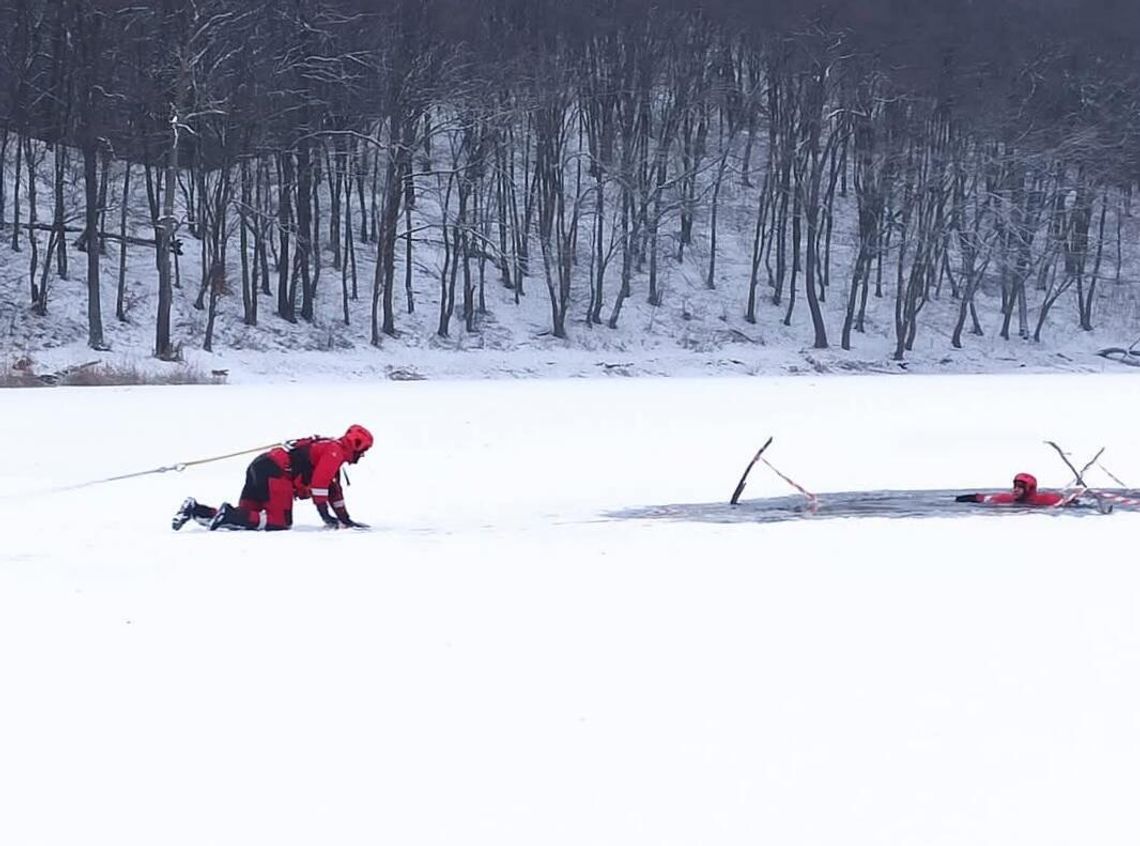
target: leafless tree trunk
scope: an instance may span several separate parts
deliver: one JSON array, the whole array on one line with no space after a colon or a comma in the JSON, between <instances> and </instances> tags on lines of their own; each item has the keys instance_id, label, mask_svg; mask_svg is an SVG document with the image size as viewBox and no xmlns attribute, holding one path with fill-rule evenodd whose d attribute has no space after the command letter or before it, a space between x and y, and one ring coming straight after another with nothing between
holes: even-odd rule
<instances>
[{"instance_id":1,"label":"leafless tree trunk","mask_svg":"<svg viewBox=\"0 0 1140 846\"><path fill-rule=\"evenodd\" d=\"M566 315L569 303L572 250L571 238L578 211L578 198L570 199L571 208L568 216L565 180L566 144L568 99L559 93L552 93L550 100L536 110L535 122L536 152L535 164L536 202L539 241L542 254L544 274L551 306L552 330L555 337L566 338Z\"/></svg>"},{"instance_id":2,"label":"leafless tree trunk","mask_svg":"<svg viewBox=\"0 0 1140 846\"><path fill-rule=\"evenodd\" d=\"M57 273L60 279L66 280L68 276L68 262L67 241L63 234L65 225L64 198L65 183L68 176L67 172L68 152L66 146L61 142L54 146L53 155L54 171L53 194L54 198L53 217L53 226L57 229L56 239L57 247L56 251Z\"/></svg>"},{"instance_id":3,"label":"leafless tree trunk","mask_svg":"<svg viewBox=\"0 0 1140 846\"><path fill-rule=\"evenodd\" d=\"M127 316L124 303L127 257L127 220L129 204L132 166L130 162L126 162L124 167L122 200L120 212L120 228L119 270L116 301L116 318L123 323L127 320Z\"/></svg>"},{"instance_id":4,"label":"leafless tree trunk","mask_svg":"<svg viewBox=\"0 0 1140 846\"><path fill-rule=\"evenodd\" d=\"M99 219L99 203L98 150L90 145L83 148L84 172L84 182L86 198L85 219L85 242L87 258L88 318L88 345L94 349L105 349L101 310L100 283L100 260L98 223Z\"/></svg>"},{"instance_id":5,"label":"leafless tree trunk","mask_svg":"<svg viewBox=\"0 0 1140 846\"><path fill-rule=\"evenodd\" d=\"M294 170L293 153L283 152L277 155L279 186L278 184L278 226L279 242L277 302L279 316L292 323L296 322L295 306L296 278L292 275L291 236L293 228L292 210L293 200Z\"/></svg>"}]
</instances>

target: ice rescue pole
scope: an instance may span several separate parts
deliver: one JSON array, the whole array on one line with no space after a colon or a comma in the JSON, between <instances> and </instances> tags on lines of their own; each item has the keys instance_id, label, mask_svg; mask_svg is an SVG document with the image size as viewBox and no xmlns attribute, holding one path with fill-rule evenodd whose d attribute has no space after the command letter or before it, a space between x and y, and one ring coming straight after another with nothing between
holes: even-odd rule
<instances>
[{"instance_id":1,"label":"ice rescue pole","mask_svg":"<svg viewBox=\"0 0 1140 846\"><path fill-rule=\"evenodd\" d=\"M759 449L746 467L734 491L730 500L730 505L736 505L744 489L748 475L754 466L761 458L765 450L769 447L773 440L771 435Z\"/></svg>"},{"instance_id":2,"label":"ice rescue pole","mask_svg":"<svg viewBox=\"0 0 1140 846\"><path fill-rule=\"evenodd\" d=\"M1095 464L1114 482L1123 488L1130 487L1097 460L1104 451L1104 447L1100 449L1088 463L1079 472L1068 459L1067 455L1054 441L1046 441L1046 443L1055 449L1069 468L1077 477L1082 488L1082 492L1086 491L1098 500L1098 505L1101 501L1129 506L1140 506L1140 499L1110 492L1088 489L1083 479L1083 475Z\"/></svg>"},{"instance_id":3,"label":"ice rescue pole","mask_svg":"<svg viewBox=\"0 0 1140 846\"><path fill-rule=\"evenodd\" d=\"M1049 440L1044 442L1053 448L1074 475L1076 485L1088 488L1083 478L1084 474L1094 465L1097 463L1105 448L1101 447L1089 461L1079 470L1074 466L1067 455L1056 442Z\"/></svg>"},{"instance_id":4,"label":"ice rescue pole","mask_svg":"<svg viewBox=\"0 0 1140 846\"><path fill-rule=\"evenodd\" d=\"M812 493L775 467L764 455L766 451L773 441L773 437L770 436L756 453L745 469L730 500L730 505L736 505L744 489L748 475L757 462L762 462L780 478L806 497L808 501L810 512L815 513L818 509L818 498Z\"/></svg>"},{"instance_id":5,"label":"ice rescue pole","mask_svg":"<svg viewBox=\"0 0 1140 846\"><path fill-rule=\"evenodd\" d=\"M1098 502L1098 508L1100 504L1097 492L1091 491L1085 482L1083 476L1098 460L1100 456L1104 451L1104 447L1100 448L1092 458L1079 470L1074 466L1060 446L1054 442L1048 440L1044 442L1053 448L1074 475L1074 481L1066 487L1064 497L1053 507L1062 507L1070 505L1085 493L1090 493Z\"/></svg>"}]
</instances>

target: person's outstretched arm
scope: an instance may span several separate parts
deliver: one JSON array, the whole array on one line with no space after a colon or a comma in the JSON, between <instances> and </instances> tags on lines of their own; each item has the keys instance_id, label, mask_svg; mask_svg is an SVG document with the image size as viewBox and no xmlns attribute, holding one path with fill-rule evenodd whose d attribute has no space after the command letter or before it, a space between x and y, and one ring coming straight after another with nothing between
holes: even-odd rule
<instances>
[{"instance_id":1,"label":"person's outstretched arm","mask_svg":"<svg viewBox=\"0 0 1140 846\"><path fill-rule=\"evenodd\" d=\"M367 524L353 520L347 511L340 479L339 472L330 484L329 493L331 506L340 524L350 528L368 528Z\"/></svg>"}]
</instances>

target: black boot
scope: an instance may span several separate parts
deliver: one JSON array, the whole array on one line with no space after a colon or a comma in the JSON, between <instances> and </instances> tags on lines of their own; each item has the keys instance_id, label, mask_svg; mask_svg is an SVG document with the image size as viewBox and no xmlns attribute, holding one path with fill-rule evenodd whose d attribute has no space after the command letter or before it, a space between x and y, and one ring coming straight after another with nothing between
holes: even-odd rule
<instances>
[{"instance_id":1,"label":"black boot","mask_svg":"<svg viewBox=\"0 0 1140 846\"><path fill-rule=\"evenodd\" d=\"M193 517L197 503L195 499L191 497L185 500L172 518L171 523L173 530L178 531Z\"/></svg>"},{"instance_id":2,"label":"black boot","mask_svg":"<svg viewBox=\"0 0 1140 846\"><path fill-rule=\"evenodd\" d=\"M221 528L230 529L253 529L257 526L251 523L244 510L232 506L228 503L223 503L210 522L209 527L211 531Z\"/></svg>"},{"instance_id":3,"label":"black boot","mask_svg":"<svg viewBox=\"0 0 1140 846\"><path fill-rule=\"evenodd\" d=\"M181 529L184 525L192 519L204 527L208 527L216 513L214 508L199 503L192 497L188 497L182 504L171 520L172 529L176 531Z\"/></svg>"}]
</instances>

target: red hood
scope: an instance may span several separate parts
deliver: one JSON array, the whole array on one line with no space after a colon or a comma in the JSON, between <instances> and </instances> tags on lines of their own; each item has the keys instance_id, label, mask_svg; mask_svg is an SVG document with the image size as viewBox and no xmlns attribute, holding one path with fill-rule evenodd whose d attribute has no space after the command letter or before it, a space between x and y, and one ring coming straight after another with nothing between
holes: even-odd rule
<instances>
[{"instance_id":1,"label":"red hood","mask_svg":"<svg viewBox=\"0 0 1140 846\"><path fill-rule=\"evenodd\" d=\"M1038 483L1036 479L1033 475L1026 473L1018 473L1014 479L1014 487L1023 486L1026 492L1026 498L1034 496L1037 492Z\"/></svg>"}]
</instances>

